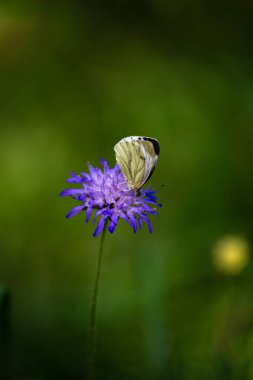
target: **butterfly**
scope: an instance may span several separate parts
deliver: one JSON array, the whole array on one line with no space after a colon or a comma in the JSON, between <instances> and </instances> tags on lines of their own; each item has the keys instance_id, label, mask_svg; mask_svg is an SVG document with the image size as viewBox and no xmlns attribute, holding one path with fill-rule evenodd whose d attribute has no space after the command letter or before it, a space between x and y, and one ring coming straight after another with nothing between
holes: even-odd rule
<instances>
[{"instance_id":1,"label":"butterfly","mask_svg":"<svg viewBox=\"0 0 253 380\"><path fill-rule=\"evenodd\" d=\"M115 149L117 163L118 163L130 190L135 190L136 194L140 193L140 189L147 181L153 173L157 162L160 150L159 141L151 137L131 136L121 139L114 147L114 151Z\"/></svg>"}]
</instances>

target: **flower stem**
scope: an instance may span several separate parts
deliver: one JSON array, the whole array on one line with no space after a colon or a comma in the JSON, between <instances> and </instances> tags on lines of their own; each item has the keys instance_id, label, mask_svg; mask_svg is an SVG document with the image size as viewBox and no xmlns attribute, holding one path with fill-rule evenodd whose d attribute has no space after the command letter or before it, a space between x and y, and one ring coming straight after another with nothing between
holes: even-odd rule
<instances>
[{"instance_id":1,"label":"flower stem","mask_svg":"<svg viewBox=\"0 0 253 380\"><path fill-rule=\"evenodd\" d=\"M96 319L98 292L100 278L101 270L101 266L103 250L103 245L105 237L106 229L106 225L102 232L99 249L97 261L97 265L94 286L93 291L91 308L90 323L89 337L88 358L88 380L93 380L94 378L95 367L96 351L97 334Z\"/></svg>"}]
</instances>

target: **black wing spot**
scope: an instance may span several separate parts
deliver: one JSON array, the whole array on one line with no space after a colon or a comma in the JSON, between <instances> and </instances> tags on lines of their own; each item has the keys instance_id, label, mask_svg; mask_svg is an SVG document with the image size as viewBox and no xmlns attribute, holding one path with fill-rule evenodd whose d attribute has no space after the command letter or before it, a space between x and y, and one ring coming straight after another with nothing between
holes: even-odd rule
<instances>
[{"instance_id":1,"label":"black wing spot","mask_svg":"<svg viewBox=\"0 0 253 380\"><path fill-rule=\"evenodd\" d=\"M152 143L154 150L157 156L159 155L160 151L160 146L157 140L150 138L146 138L146 140Z\"/></svg>"}]
</instances>

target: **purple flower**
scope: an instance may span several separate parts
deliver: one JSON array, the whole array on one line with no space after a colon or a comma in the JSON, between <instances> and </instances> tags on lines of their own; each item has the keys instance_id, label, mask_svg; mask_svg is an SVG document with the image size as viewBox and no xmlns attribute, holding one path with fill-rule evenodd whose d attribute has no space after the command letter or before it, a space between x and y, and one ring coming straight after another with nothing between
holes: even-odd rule
<instances>
[{"instance_id":1,"label":"purple flower","mask_svg":"<svg viewBox=\"0 0 253 380\"><path fill-rule=\"evenodd\" d=\"M124 219L133 229L134 233L141 227L143 222L147 224L150 234L152 231L152 226L148 216L150 214L157 215L156 208L161 206L157 201L154 191L150 187L146 190L142 189L138 195L134 190L129 190L123 175L117 163L113 168L109 168L108 164L105 160L101 160L103 171L99 168L95 168L89 165L90 174L83 172L78 175L73 173L71 178L67 179L67 182L75 184L77 183L81 185L81 188L73 188L62 191L59 196L70 196L81 203L70 211L65 217L69 218L86 209L86 222L90 221L94 209L95 211L93 223L99 218L97 225L93 234L94 238L99 235L108 223L108 229L110 233L114 232L120 218Z\"/></svg>"}]
</instances>

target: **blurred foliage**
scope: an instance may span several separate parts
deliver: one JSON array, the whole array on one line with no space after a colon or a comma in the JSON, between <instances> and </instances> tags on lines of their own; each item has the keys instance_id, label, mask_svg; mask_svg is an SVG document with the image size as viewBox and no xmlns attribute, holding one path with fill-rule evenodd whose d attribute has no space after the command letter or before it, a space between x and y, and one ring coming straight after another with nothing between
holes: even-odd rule
<instances>
[{"instance_id":1,"label":"blurred foliage","mask_svg":"<svg viewBox=\"0 0 253 380\"><path fill-rule=\"evenodd\" d=\"M253 378L253 342L252 267L253 197L252 154L253 92L252 5L246 1L236 2L187 1L167 2L160 0L82 1L2 0L0 6L0 121L1 125L0 156L1 181L0 282L9 289L12 300L10 342L11 379L80 379L85 377L87 334L92 286L99 240L92 238L93 227L85 224L82 214L66 221L64 216L73 205L72 199L60 199L58 193L67 186L64 182L70 171L85 171L89 162L98 166L101 156L114 165L113 145L121 138L130 135L155 136L161 143L161 153L157 169L150 182L156 188L163 207L152 221L154 228L152 236L144 229L134 236L129 227L122 222L114 234L107 237L99 299L97 379L107 379L236 380ZM223 276L214 265L213 246L227 235L242 236L249 248L247 265L235 276Z\"/></svg>"}]
</instances>

